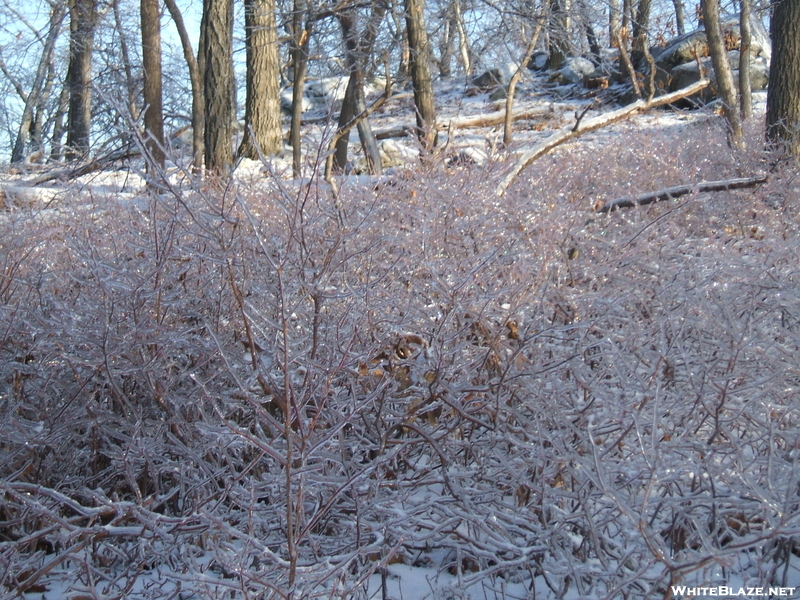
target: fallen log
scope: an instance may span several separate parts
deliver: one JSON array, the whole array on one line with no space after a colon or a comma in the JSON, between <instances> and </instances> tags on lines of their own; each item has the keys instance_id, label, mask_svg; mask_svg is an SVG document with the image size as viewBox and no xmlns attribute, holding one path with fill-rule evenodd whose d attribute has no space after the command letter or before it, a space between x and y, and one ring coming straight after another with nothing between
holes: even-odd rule
<instances>
[{"instance_id":1,"label":"fallen log","mask_svg":"<svg viewBox=\"0 0 800 600\"><path fill-rule=\"evenodd\" d=\"M440 123L438 128L441 130L489 127L505 123L506 113L505 109L488 113L452 119L446 122ZM554 114L552 108L547 108L537 107L516 112L512 114L512 121L552 115Z\"/></svg>"},{"instance_id":2,"label":"fallen log","mask_svg":"<svg viewBox=\"0 0 800 600\"><path fill-rule=\"evenodd\" d=\"M438 124L438 130L449 130L488 127L504 124L505 118L505 109L471 116L456 118ZM415 130L413 126L399 126L375 132L376 138L380 140L389 138L404 137L414 134ZM517 112L512 115L513 121L540 117L550 117L555 115L554 111L550 108L538 107Z\"/></svg>"},{"instance_id":3,"label":"fallen log","mask_svg":"<svg viewBox=\"0 0 800 600\"><path fill-rule=\"evenodd\" d=\"M767 181L768 177L763 175L753 177L716 181L670 187L658 191L645 193L638 195L621 197L605 203L596 208L596 212L605 213L624 208L630 208L672 199L695 192L700 193L754 187Z\"/></svg>"},{"instance_id":4,"label":"fallen log","mask_svg":"<svg viewBox=\"0 0 800 600\"><path fill-rule=\"evenodd\" d=\"M375 135L376 139L380 140L403 137L408 137L415 134L415 126L398 126L392 128L381 130L376 130Z\"/></svg>"},{"instance_id":5,"label":"fallen log","mask_svg":"<svg viewBox=\"0 0 800 600\"><path fill-rule=\"evenodd\" d=\"M60 191L56 189L31 187L29 186L7 185L9 186L0 186L0 211L14 206L20 208L34 208L49 205Z\"/></svg>"},{"instance_id":6,"label":"fallen log","mask_svg":"<svg viewBox=\"0 0 800 600\"><path fill-rule=\"evenodd\" d=\"M111 150L103 156L97 157L87 162L75 164L62 169L49 170L30 180L23 182L26 186L36 186L56 180L70 181L85 175L106 169L113 163L140 157L142 153L140 148L128 143L127 145ZM191 127L185 126L172 133L169 137L170 143L178 138Z\"/></svg>"},{"instance_id":7,"label":"fallen log","mask_svg":"<svg viewBox=\"0 0 800 600\"><path fill-rule=\"evenodd\" d=\"M706 78L680 90L654 98L649 103L645 100L639 100L622 108L587 119L582 119L575 125L569 125L562 128L520 155L513 169L496 189L496 196L502 196L523 170L539 158L566 142L585 133L591 132L629 117L659 106L666 105L696 93L709 85L710 81Z\"/></svg>"}]
</instances>

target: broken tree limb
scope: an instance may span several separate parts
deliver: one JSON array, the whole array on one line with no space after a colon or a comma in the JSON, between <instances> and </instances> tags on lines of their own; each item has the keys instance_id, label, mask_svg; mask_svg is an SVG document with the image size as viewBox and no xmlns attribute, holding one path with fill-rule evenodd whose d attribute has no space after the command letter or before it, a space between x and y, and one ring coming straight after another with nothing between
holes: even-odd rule
<instances>
[{"instance_id":1,"label":"broken tree limb","mask_svg":"<svg viewBox=\"0 0 800 600\"><path fill-rule=\"evenodd\" d=\"M415 128L412 126L398 126L392 128L381 130L377 130L375 133L376 139L380 140L403 137L408 137L415 134Z\"/></svg>"},{"instance_id":2,"label":"broken tree limb","mask_svg":"<svg viewBox=\"0 0 800 600\"><path fill-rule=\"evenodd\" d=\"M607 202L596 209L597 213L605 213L619 209L639 206L672 199L695 192L700 193L754 187L767 181L768 177L764 175L752 177L708 182L670 187L658 191L632 196L621 197Z\"/></svg>"},{"instance_id":3,"label":"broken tree limb","mask_svg":"<svg viewBox=\"0 0 800 600\"><path fill-rule=\"evenodd\" d=\"M506 110L500 110L488 113L452 119L444 123L440 123L438 128L441 130L450 129L459 129L488 127L503 124L505 120ZM539 107L513 113L512 117L513 121L530 118L545 116L553 114L553 109Z\"/></svg>"},{"instance_id":4,"label":"broken tree limb","mask_svg":"<svg viewBox=\"0 0 800 600\"><path fill-rule=\"evenodd\" d=\"M140 157L142 153L140 148L128 143L88 162L76 164L63 169L55 169L47 171L32 179L23 183L28 186L36 186L56 180L70 181L85 175L107 169L112 163ZM169 137L170 142L179 139L182 134L189 130L191 126L187 125L173 132Z\"/></svg>"},{"instance_id":5,"label":"broken tree limb","mask_svg":"<svg viewBox=\"0 0 800 600\"><path fill-rule=\"evenodd\" d=\"M477 128L497 126L504 123L505 111L501 110L453 119L445 123L438 123L438 130ZM392 138L405 137L415 134L415 126L402 125L386 129L375 131L376 139L380 140ZM550 118L555 115L554 111L550 108L537 107L513 113L512 117L513 121L540 117ZM329 119L329 116L325 116L303 121L304 124L312 122L323 122ZM399 99L414 96L409 93L401 93L393 96L392 99Z\"/></svg>"},{"instance_id":6,"label":"broken tree limb","mask_svg":"<svg viewBox=\"0 0 800 600\"><path fill-rule=\"evenodd\" d=\"M496 195L502 196L522 171L539 158L565 142L586 133L596 130L652 108L669 104L698 92L710 84L709 79L704 79L675 92L657 97L648 103L644 100L640 100L619 109L588 119L582 120L577 128L572 124L562 128L520 155L513 169L499 185L496 189Z\"/></svg>"},{"instance_id":7,"label":"broken tree limb","mask_svg":"<svg viewBox=\"0 0 800 600\"><path fill-rule=\"evenodd\" d=\"M505 110L496 111L452 119L437 125L439 130L448 130L490 127L503 124L505 119ZM513 121L540 117L550 118L556 115L551 108L538 107L522 110L512 114ZM414 126L399 126L391 128L375 131L378 140L399 137L404 137L414 134Z\"/></svg>"},{"instance_id":8,"label":"broken tree limb","mask_svg":"<svg viewBox=\"0 0 800 600\"><path fill-rule=\"evenodd\" d=\"M91 161L63 169L52 170L41 174L33 179L24 183L29 186L37 186L55 180L72 180L77 178L94 172L103 170L113 163L119 161L141 156L140 149L128 146L110 152Z\"/></svg>"}]
</instances>

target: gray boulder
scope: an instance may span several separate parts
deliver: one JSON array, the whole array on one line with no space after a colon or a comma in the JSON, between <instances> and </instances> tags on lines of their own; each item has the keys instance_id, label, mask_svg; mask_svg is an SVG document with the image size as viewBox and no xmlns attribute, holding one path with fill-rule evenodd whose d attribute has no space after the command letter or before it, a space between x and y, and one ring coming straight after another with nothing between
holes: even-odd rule
<instances>
[{"instance_id":1,"label":"gray boulder","mask_svg":"<svg viewBox=\"0 0 800 600\"><path fill-rule=\"evenodd\" d=\"M336 76L325 78L307 80L305 91L307 96L314 99L318 99L326 103L330 104L344 99L345 94L349 78L348 76Z\"/></svg>"},{"instance_id":2,"label":"gray boulder","mask_svg":"<svg viewBox=\"0 0 800 600\"><path fill-rule=\"evenodd\" d=\"M567 59L562 67L551 76L551 80L561 84L571 84L582 83L585 77L589 76L595 72L595 65L590 60L580 57L572 57Z\"/></svg>"},{"instance_id":3,"label":"gray boulder","mask_svg":"<svg viewBox=\"0 0 800 600\"><path fill-rule=\"evenodd\" d=\"M379 142L379 151L383 168L398 167L415 161L419 155L419 151L412 147L392 139L386 139Z\"/></svg>"},{"instance_id":4,"label":"gray boulder","mask_svg":"<svg viewBox=\"0 0 800 600\"><path fill-rule=\"evenodd\" d=\"M503 85L496 88L489 96L489 100L493 102L503 100L507 98L508 92L507 87Z\"/></svg>"},{"instance_id":5,"label":"gray boulder","mask_svg":"<svg viewBox=\"0 0 800 600\"><path fill-rule=\"evenodd\" d=\"M293 96L293 88L288 88L281 91L280 96L280 101L281 107L285 112L290 112L292 108ZM313 101L305 95L303 95L301 100L302 112L306 112L312 110L315 106Z\"/></svg>"},{"instance_id":6,"label":"gray boulder","mask_svg":"<svg viewBox=\"0 0 800 600\"><path fill-rule=\"evenodd\" d=\"M488 161L488 157L487 153L480 149L475 147L467 147L459 150L449 156L445 162L446 166L450 168L476 166L485 166Z\"/></svg>"},{"instance_id":7,"label":"gray boulder","mask_svg":"<svg viewBox=\"0 0 800 600\"><path fill-rule=\"evenodd\" d=\"M542 71L546 70L549 58L548 52L543 51L536 51L532 56L527 66L530 70Z\"/></svg>"},{"instance_id":8,"label":"gray boulder","mask_svg":"<svg viewBox=\"0 0 800 600\"><path fill-rule=\"evenodd\" d=\"M468 83L467 89L467 93L472 95L489 92L493 91L503 84L503 75L500 69L492 68L475 77L471 78Z\"/></svg>"},{"instance_id":9,"label":"gray boulder","mask_svg":"<svg viewBox=\"0 0 800 600\"><path fill-rule=\"evenodd\" d=\"M705 30L701 28L671 39L663 49L653 54L658 67L668 72L676 66L696 61L697 57L703 58L709 54ZM751 17L751 25L752 37L751 52L753 57L763 57L769 63L771 56L771 44L769 35L761 22L757 19ZM726 17L721 20L721 27L728 50L739 49L741 38L738 15Z\"/></svg>"},{"instance_id":10,"label":"gray boulder","mask_svg":"<svg viewBox=\"0 0 800 600\"><path fill-rule=\"evenodd\" d=\"M701 77L697 61L683 64L670 69L669 92L676 91L699 81ZM750 66L752 91L766 89L769 78L769 65L764 55L751 58ZM701 59L702 68L706 76L711 79L711 85L692 98L706 102L716 99L715 77L710 56ZM734 83L738 86L739 71L738 69L740 52L734 50L727 54L733 71Z\"/></svg>"}]
</instances>

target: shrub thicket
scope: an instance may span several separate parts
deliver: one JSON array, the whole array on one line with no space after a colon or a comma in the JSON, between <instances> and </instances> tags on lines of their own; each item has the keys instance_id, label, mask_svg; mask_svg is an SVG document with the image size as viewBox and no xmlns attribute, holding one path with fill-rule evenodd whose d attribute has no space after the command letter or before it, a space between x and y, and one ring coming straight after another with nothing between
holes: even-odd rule
<instances>
[{"instance_id":1,"label":"shrub thicket","mask_svg":"<svg viewBox=\"0 0 800 600\"><path fill-rule=\"evenodd\" d=\"M754 165L724 147L724 135L705 125L676 135L629 131L594 151L587 145L541 160L501 200L492 196L503 166L413 172L381 183L344 182L336 202L323 184L239 183L224 192L177 190L128 205L112 197L75 196L58 208L3 213L0 249L0 423L0 579L3 598L60 584L87 597L365 597L368 583L398 561L454 574L462 590L477 582L505 581L555 596L663 598L670 584L736 576L761 585L786 585L800 527L798 361L800 311L796 167L780 169L763 189L705 195L599 217L590 210L596 199L698 180L736 176Z\"/></svg>"}]
</instances>

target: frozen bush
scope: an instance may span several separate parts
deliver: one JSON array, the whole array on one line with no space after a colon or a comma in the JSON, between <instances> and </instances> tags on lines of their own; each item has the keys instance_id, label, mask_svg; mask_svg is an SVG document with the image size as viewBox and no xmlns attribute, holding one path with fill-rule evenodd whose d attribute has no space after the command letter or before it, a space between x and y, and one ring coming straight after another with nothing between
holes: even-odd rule
<instances>
[{"instance_id":1,"label":"frozen bush","mask_svg":"<svg viewBox=\"0 0 800 600\"><path fill-rule=\"evenodd\" d=\"M374 186L362 179L343 184L336 201L322 183L242 182L224 192L189 191L150 197L145 210L81 198L57 211L5 213L2 217L0 300L3 441L0 447L0 579L10 594L60 585L92 597L339 597L367 597L391 562L432 566L458 579L461 589L492 578L551 597L664 597L670 583L722 580L724 570L754 584L785 585L797 546L798 321L800 317L795 168L786 166L763 190L721 193L600 216L590 210L597 199L697 180L731 177L752 159L730 156L721 131L700 127L682 138L633 131L605 148L601 164L588 171L582 150L543 159L501 200L495 199L496 167L413 173ZM687 135L704 139L705 151L695 151Z\"/></svg>"}]
</instances>

